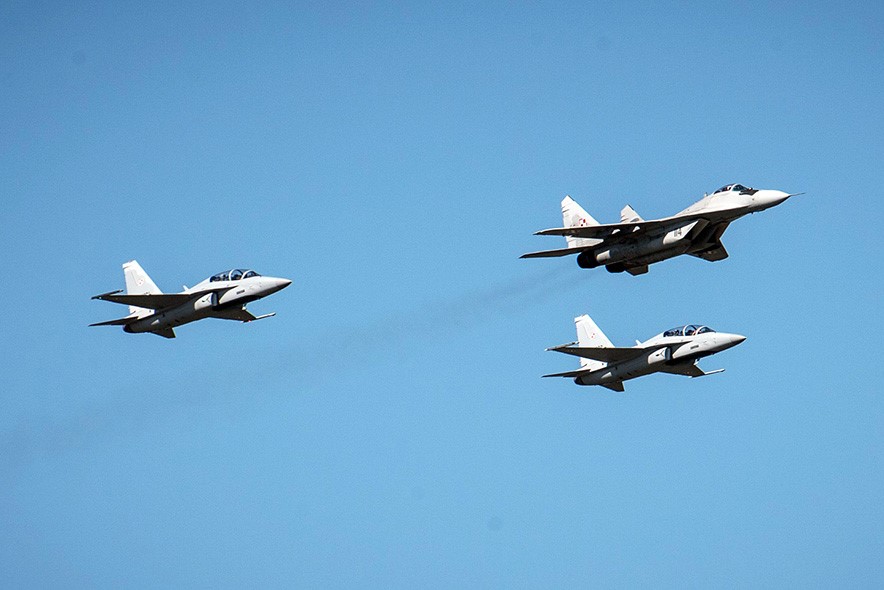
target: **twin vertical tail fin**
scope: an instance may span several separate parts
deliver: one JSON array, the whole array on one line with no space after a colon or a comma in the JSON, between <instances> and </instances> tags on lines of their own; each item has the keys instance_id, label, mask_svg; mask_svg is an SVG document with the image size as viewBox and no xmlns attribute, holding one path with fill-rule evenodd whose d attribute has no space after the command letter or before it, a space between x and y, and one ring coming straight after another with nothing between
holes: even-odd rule
<instances>
[{"instance_id":1,"label":"twin vertical tail fin","mask_svg":"<svg viewBox=\"0 0 884 590\"><path fill-rule=\"evenodd\" d=\"M563 227L583 227L599 225L597 221L575 201L570 196L566 196L561 203L563 222ZM567 246L569 248L590 247L598 241L596 240L566 236Z\"/></svg>"},{"instance_id":2,"label":"twin vertical tail fin","mask_svg":"<svg viewBox=\"0 0 884 590\"><path fill-rule=\"evenodd\" d=\"M626 205L621 211L621 223L638 223L644 221L642 217L629 205Z\"/></svg>"},{"instance_id":3,"label":"twin vertical tail fin","mask_svg":"<svg viewBox=\"0 0 884 590\"><path fill-rule=\"evenodd\" d=\"M578 346L588 348L607 348L614 347L612 343L591 318L587 314L574 319L576 327ZM581 357L580 362L581 368L594 370L603 367L606 363Z\"/></svg>"},{"instance_id":4,"label":"twin vertical tail fin","mask_svg":"<svg viewBox=\"0 0 884 590\"><path fill-rule=\"evenodd\" d=\"M127 294L135 294L139 295L148 294L162 294L162 292L144 270L137 261L133 260L123 264L122 266L124 273ZM151 314L151 311L146 309L129 305L130 315L142 316Z\"/></svg>"}]
</instances>

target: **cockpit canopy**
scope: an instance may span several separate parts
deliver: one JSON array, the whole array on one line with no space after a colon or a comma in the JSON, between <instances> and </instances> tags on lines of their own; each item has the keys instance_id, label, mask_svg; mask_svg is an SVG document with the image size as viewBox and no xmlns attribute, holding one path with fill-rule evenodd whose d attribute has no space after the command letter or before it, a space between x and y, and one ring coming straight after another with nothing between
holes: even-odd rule
<instances>
[{"instance_id":1,"label":"cockpit canopy","mask_svg":"<svg viewBox=\"0 0 884 590\"><path fill-rule=\"evenodd\" d=\"M754 194L755 190L750 187L746 187L740 184L730 184L722 187L716 190L713 194L732 191L737 192L741 194Z\"/></svg>"},{"instance_id":2,"label":"cockpit canopy","mask_svg":"<svg viewBox=\"0 0 884 590\"><path fill-rule=\"evenodd\" d=\"M694 325L687 325L678 327L668 330L662 334L665 337L688 336L700 335L699 334L714 332L716 331L706 326Z\"/></svg>"},{"instance_id":3,"label":"cockpit canopy","mask_svg":"<svg viewBox=\"0 0 884 590\"><path fill-rule=\"evenodd\" d=\"M210 282L225 281L233 281L260 276L259 274L252 270L237 269L233 269L228 271L222 272L214 275L210 278Z\"/></svg>"}]
</instances>

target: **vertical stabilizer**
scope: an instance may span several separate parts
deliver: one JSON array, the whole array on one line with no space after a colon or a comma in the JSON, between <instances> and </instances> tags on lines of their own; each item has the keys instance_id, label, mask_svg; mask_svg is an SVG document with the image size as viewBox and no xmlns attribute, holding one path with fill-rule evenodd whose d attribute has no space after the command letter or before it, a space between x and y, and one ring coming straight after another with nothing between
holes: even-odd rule
<instances>
[{"instance_id":1,"label":"vertical stabilizer","mask_svg":"<svg viewBox=\"0 0 884 590\"><path fill-rule=\"evenodd\" d=\"M599 225L597 221L575 201L570 196L566 196L561 202L563 221L563 227L582 227ZM569 248L588 247L598 243L598 240L566 236L567 246Z\"/></svg>"},{"instance_id":2,"label":"vertical stabilizer","mask_svg":"<svg viewBox=\"0 0 884 590\"><path fill-rule=\"evenodd\" d=\"M578 347L594 348L613 347L612 343L591 318L587 314L574 319L576 327ZM603 367L606 363L599 361L583 358L580 359L581 368L588 369L595 369Z\"/></svg>"},{"instance_id":3,"label":"vertical stabilizer","mask_svg":"<svg viewBox=\"0 0 884 590\"><path fill-rule=\"evenodd\" d=\"M133 260L122 264L124 272L127 294L161 294L162 292L142 268L137 261ZM129 306L130 314L141 315L146 315L144 308Z\"/></svg>"},{"instance_id":4,"label":"vertical stabilizer","mask_svg":"<svg viewBox=\"0 0 884 590\"><path fill-rule=\"evenodd\" d=\"M629 205L626 205L621 211L621 223L637 223L645 220Z\"/></svg>"}]
</instances>

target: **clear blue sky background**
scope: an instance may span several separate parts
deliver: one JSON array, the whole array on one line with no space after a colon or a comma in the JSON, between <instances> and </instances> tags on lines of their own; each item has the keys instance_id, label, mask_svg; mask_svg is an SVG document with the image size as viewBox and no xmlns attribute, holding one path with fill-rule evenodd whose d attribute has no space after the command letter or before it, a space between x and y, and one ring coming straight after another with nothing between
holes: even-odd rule
<instances>
[{"instance_id":1,"label":"clear blue sky background","mask_svg":"<svg viewBox=\"0 0 884 590\"><path fill-rule=\"evenodd\" d=\"M879 587L884 584L881 317L883 10L877 3L741 3L738 7L683 3L376 4L282 3L13 3L0 6L0 242L5 262L0 433L0 584L7 587L637 587ZM642 277L578 270L574 259L518 260L522 252L559 247L564 241L530 234L560 224L559 200L570 193L602 222L613 222L627 201L647 218L669 215L729 181L807 194L731 226L724 238L732 257L715 265L688 256L662 263ZM124 286L120 264L135 257L167 292L236 265L295 280L290 288L250 308L280 315L252 325L209 320L183 327L174 341L86 324L120 316L126 309L88 297ZM728 371L703 380L657 375L628 383L625 395L538 376L575 367L577 360L543 350L574 338L572 317L589 312L619 346L689 321L748 335L747 342L702 364Z\"/></svg>"}]
</instances>

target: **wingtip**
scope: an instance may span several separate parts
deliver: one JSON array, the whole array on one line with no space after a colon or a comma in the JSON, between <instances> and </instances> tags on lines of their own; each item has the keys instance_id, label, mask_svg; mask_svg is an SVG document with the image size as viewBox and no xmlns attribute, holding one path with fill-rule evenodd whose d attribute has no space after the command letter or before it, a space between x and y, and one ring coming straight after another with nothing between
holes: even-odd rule
<instances>
[{"instance_id":1,"label":"wingtip","mask_svg":"<svg viewBox=\"0 0 884 590\"><path fill-rule=\"evenodd\" d=\"M109 296L118 294L124 292L122 291L124 290L120 289L104 293L97 295L91 297L92 300L99 300Z\"/></svg>"},{"instance_id":2,"label":"wingtip","mask_svg":"<svg viewBox=\"0 0 884 590\"><path fill-rule=\"evenodd\" d=\"M579 344L576 340L575 342L570 342L546 348L545 351L560 351Z\"/></svg>"}]
</instances>

